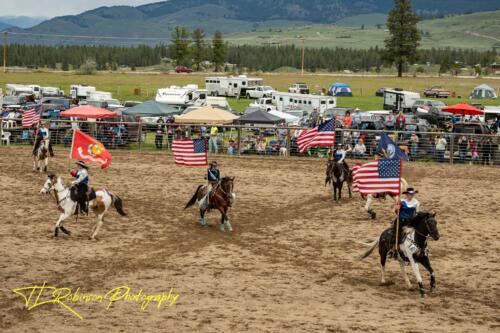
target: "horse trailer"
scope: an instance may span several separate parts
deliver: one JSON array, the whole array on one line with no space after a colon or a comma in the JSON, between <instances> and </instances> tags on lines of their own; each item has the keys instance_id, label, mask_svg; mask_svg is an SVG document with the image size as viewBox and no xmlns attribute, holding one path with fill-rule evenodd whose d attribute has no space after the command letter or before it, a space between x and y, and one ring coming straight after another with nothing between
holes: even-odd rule
<instances>
[{"instance_id":1,"label":"horse trailer","mask_svg":"<svg viewBox=\"0 0 500 333\"><path fill-rule=\"evenodd\" d=\"M300 109L304 110L309 111L316 109L321 113L328 109L336 107L336 98L331 96L316 95L310 94L291 93L285 92L277 92L272 95L273 103L276 107L278 111L284 111L292 109Z\"/></svg>"},{"instance_id":2,"label":"horse trailer","mask_svg":"<svg viewBox=\"0 0 500 333\"><path fill-rule=\"evenodd\" d=\"M247 91L252 90L259 86L263 86L263 79L259 78L250 78L244 75L242 75L235 77L206 77L205 82L206 89L210 95L215 96L238 97L247 95Z\"/></svg>"},{"instance_id":3,"label":"horse trailer","mask_svg":"<svg viewBox=\"0 0 500 333\"><path fill-rule=\"evenodd\" d=\"M22 94L35 95L34 91L33 86L24 85L16 84L6 84L6 95L9 96L18 96Z\"/></svg>"},{"instance_id":4,"label":"horse trailer","mask_svg":"<svg viewBox=\"0 0 500 333\"><path fill-rule=\"evenodd\" d=\"M71 85L70 90L70 92L71 98L76 99L76 98L81 99L85 99L92 93L96 92L96 88L92 86L84 85L86 84L82 84L80 85Z\"/></svg>"},{"instance_id":5,"label":"horse trailer","mask_svg":"<svg viewBox=\"0 0 500 333\"><path fill-rule=\"evenodd\" d=\"M64 91L58 88L54 87L41 87L41 97L60 97L64 96Z\"/></svg>"},{"instance_id":6,"label":"horse trailer","mask_svg":"<svg viewBox=\"0 0 500 333\"><path fill-rule=\"evenodd\" d=\"M155 100L159 103L178 106L189 106L194 104L197 102L205 101L207 92L203 90L198 89L198 85L190 84L183 87L175 86L171 86L167 88L158 89Z\"/></svg>"}]
</instances>

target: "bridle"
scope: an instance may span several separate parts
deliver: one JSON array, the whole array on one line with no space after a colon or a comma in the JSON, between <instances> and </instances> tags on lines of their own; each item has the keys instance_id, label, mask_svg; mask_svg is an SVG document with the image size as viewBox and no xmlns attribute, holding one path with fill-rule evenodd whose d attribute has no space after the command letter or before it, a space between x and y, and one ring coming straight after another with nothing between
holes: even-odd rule
<instances>
[{"instance_id":1,"label":"bridle","mask_svg":"<svg viewBox=\"0 0 500 333\"><path fill-rule=\"evenodd\" d=\"M226 178L219 182L213 190L213 196L217 196L226 201L229 202L231 201L231 195L233 188L233 182L230 178ZM223 183L227 183L229 186L229 188L225 190L223 187ZM220 190L224 196L220 195L218 192L219 188Z\"/></svg>"},{"instance_id":2,"label":"bridle","mask_svg":"<svg viewBox=\"0 0 500 333\"><path fill-rule=\"evenodd\" d=\"M46 191L49 195L53 194L53 196L56 201L56 203L58 206L69 197L70 193L67 194L64 198L60 199L58 194L63 191L67 189L65 188L60 191L56 189L52 182L52 178L51 181L49 183L48 188Z\"/></svg>"}]
</instances>

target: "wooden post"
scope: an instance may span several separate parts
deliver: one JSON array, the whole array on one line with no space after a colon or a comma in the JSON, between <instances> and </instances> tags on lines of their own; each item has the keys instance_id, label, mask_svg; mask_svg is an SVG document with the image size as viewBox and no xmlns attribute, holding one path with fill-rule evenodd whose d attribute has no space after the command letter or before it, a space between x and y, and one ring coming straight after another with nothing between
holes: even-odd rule
<instances>
[{"instance_id":1,"label":"wooden post","mask_svg":"<svg viewBox=\"0 0 500 333\"><path fill-rule=\"evenodd\" d=\"M238 155L241 155L241 133L242 131L241 127L238 127L237 130L237 143L238 151Z\"/></svg>"},{"instance_id":2,"label":"wooden post","mask_svg":"<svg viewBox=\"0 0 500 333\"><path fill-rule=\"evenodd\" d=\"M454 147L455 135L453 134L451 135L450 150L450 164L453 164L454 162L454 149L455 151Z\"/></svg>"},{"instance_id":3,"label":"wooden post","mask_svg":"<svg viewBox=\"0 0 500 333\"><path fill-rule=\"evenodd\" d=\"M139 151L142 151L142 119L140 119L139 122L138 137Z\"/></svg>"},{"instance_id":4,"label":"wooden post","mask_svg":"<svg viewBox=\"0 0 500 333\"><path fill-rule=\"evenodd\" d=\"M287 150L286 153L286 157L290 157L291 151L291 137L290 128L287 129L286 146Z\"/></svg>"}]
</instances>

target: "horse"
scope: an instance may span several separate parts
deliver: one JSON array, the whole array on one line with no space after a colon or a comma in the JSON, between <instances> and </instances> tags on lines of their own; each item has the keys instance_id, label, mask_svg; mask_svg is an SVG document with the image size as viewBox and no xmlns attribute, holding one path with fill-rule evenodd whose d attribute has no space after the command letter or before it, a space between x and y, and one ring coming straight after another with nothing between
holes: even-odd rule
<instances>
[{"instance_id":1,"label":"horse","mask_svg":"<svg viewBox=\"0 0 500 333\"><path fill-rule=\"evenodd\" d=\"M59 229L68 236L71 234L68 230L64 228L63 223L66 219L77 212L78 206L78 202L71 200L70 188L65 187L62 182L60 177L58 177L54 174L49 174L45 183L40 192L42 194L53 194L58 208L61 213L56 223L54 234L54 238L57 240ZM120 216L127 216L123 209L122 199L115 194L104 189L95 192L95 198L89 202L89 209L97 215L97 223L93 228L89 239L94 241L103 223L105 214L112 205L113 205Z\"/></svg>"},{"instance_id":2,"label":"horse","mask_svg":"<svg viewBox=\"0 0 500 333\"><path fill-rule=\"evenodd\" d=\"M422 264L430 274L430 291L432 292L436 286L436 279L428 255L427 240L430 235L436 242L440 237L437 226L436 213L420 212L414 217L408 223L400 228L399 236L397 257L400 264L402 274L408 287L411 288L411 284L406 274L405 267L405 261L410 263L413 271L418 283L420 296L424 297L425 291L419 270L418 263ZM378 245L379 248L380 259L381 267L381 283L385 285L385 265L388 253L392 247L392 228L388 228L381 234L379 238L369 245L369 247L361 257L363 259L369 256Z\"/></svg>"},{"instance_id":3,"label":"horse","mask_svg":"<svg viewBox=\"0 0 500 333\"><path fill-rule=\"evenodd\" d=\"M381 199L385 200L388 196L396 203L398 196L391 193L379 193L377 194L371 194L365 195L361 194L361 197L366 200L366 203L364 207L371 219L375 219L376 217L376 213L371 207L372 203L374 199ZM408 188L408 184L404 178L401 178L401 182L400 184L401 188L401 192L403 192Z\"/></svg>"},{"instance_id":4,"label":"horse","mask_svg":"<svg viewBox=\"0 0 500 333\"><path fill-rule=\"evenodd\" d=\"M217 209L221 214L220 229L221 233L225 231L225 227L226 225L229 231L233 230L228 217L227 212L234 202L235 198L235 195L233 191L234 177L223 177L220 182L214 185L210 192L207 185L199 185L192 197L186 205L184 209L186 209L197 203L198 203L200 211L200 218L199 222L202 226L206 226L205 213L213 208Z\"/></svg>"},{"instance_id":5,"label":"horse","mask_svg":"<svg viewBox=\"0 0 500 333\"><path fill-rule=\"evenodd\" d=\"M47 172L47 170L49 155L48 151L49 147L49 140L50 139L46 138L42 140L41 140L38 148L34 156L33 171L39 171L40 173L45 172ZM42 162L43 164L43 169L41 166Z\"/></svg>"},{"instance_id":6,"label":"horse","mask_svg":"<svg viewBox=\"0 0 500 333\"><path fill-rule=\"evenodd\" d=\"M351 190L353 181L352 172L350 169L346 170L343 165L341 165L334 159L329 159L327 162L326 176L325 181L325 186L331 182L333 187L333 197L334 201L339 201L341 200L341 194L344 182L347 182L347 186L349 191L349 198L352 198L352 194ZM337 199L337 191L338 193L338 200Z\"/></svg>"}]
</instances>

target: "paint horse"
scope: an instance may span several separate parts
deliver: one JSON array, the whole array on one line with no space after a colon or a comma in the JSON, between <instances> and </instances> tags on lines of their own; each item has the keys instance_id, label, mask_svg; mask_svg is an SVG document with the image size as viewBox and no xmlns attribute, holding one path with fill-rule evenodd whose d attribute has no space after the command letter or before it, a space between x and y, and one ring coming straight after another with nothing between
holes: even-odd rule
<instances>
[{"instance_id":1,"label":"paint horse","mask_svg":"<svg viewBox=\"0 0 500 333\"><path fill-rule=\"evenodd\" d=\"M404 225L401 226L398 239L398 251L397 258L400 264L402 274L408 287L412 287L405 270L405 261L410 263L413 271L418 283L420 296L424 298L425 292L421 276L418 267L418 263L422 264L430 273L430 291L432 292L436 286L435 276L428 256L427 239L430 237L437 241L440 237L435 217L436 213L420 212L417 215ZM378 245L379 249L381 267L381 283L385 284L385 266L387 257L389 252L393 247L394 240L392 228L388 228L381 234L379 238L369 245L369 247L361 257L363 259L369 256Z\"/></svg>"},{"instance_id":2,"label":"paint horse","mask_svg":"<svg viewBox=\"0 0 500 333\"><path fill-rule=\"evenodd\" d=\"M333 197L334 201L341 201L341 195L344 182L347 182L347 186L349 193L349 198L352 198L352 188L353 180L352 171L346 166L340 164L334 159L330 159L327 163L326 175L325 182L325 186L330 182L332 183L333 191ZM337 191L338 193L338 200L337 197Z\"/></svg>"},{"instance_id":3,"label":"paint horse","mask_svg":"<svg viewBox=\"0 0 500 333\"><path fill-rule=\"evenodd\" d=\"M49 174L45 183L40 192L42 194L51 194L54 196L60 215L57 221L54 233L54 236L57 240L59 230L68 235L69 236L71 232L64 228L63 223L67 218L77 213L78 203L71 199L71 189L64 186L60 178L53 174ZM113 205L118 213L122 216L127 216L123 209L123 204L121 199L115 194L106 190L100 190L95 192L95 199L92 199L89 203L90 211L96 214L97 218L97 222L92 231L89 239L94 240L96 237L104 221L104 216L111 206Z\"/></svg>"},{"instance_id":4,"label":"paint horse","mask_svg":"<svg viewBox=\"0 0 500 333\"><path fill-rule=\"evenodd\" d=\"M186 204L185 209L189 208L196 203L198 203L200 212L200 219L199 221L202 226L206 226L205 213L211 209L217 209L221 214L221 219L219 227L221 232L225 232L225 225L229 231L233 230L227 214L235 199L235 194L233 191L234 177L224 177L209 191L208 185L200 185L195 192L190 201Z\"/></svg>"},{"instance_id":5,"label":"paint horse","mask_svg":"<svg viewBox=\"0 0 500 333\"><path fill-rule=\"evenodd\" d=\"M40 144L33 157L34 158L33 167L33 171L47 172L48 161L49 157L49 140L50 139L46 138L42 140L41 140ZM42 167L43 164L43 169Z\"/></svg>"}]
</instances>

